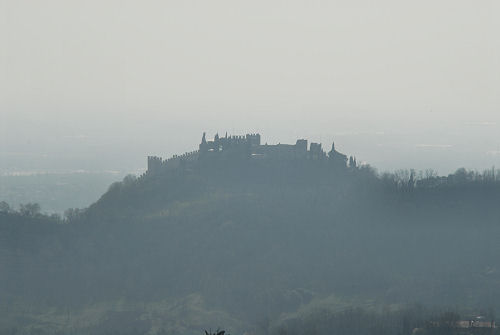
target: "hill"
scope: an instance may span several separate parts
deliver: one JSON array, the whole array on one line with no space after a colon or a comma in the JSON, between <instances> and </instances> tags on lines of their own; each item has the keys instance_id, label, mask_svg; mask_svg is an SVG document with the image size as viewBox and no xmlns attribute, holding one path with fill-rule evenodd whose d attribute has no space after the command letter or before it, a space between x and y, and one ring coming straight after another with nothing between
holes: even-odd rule
<instances>
[{"instance_id":1,"label":"hill","mask_svg":"<svg viewBox=\"0 0 500 335\"><path fill-rule=\"evenodd\" d=\"M5 325L20 326L19 315L28 315L33 319L25 324L44 324L49 318L53 329L64 329L68 323L58 321L65 312L86 327L74 328L104 332L111 313L131 313L139 328L158 333L161 328L182 333L196 332L201 324L215 319L227 324L205 325L231 327L236 331L266 332L288 322L307 306L312 308L321 301L334 301L332 309L342 306L395 306L415 302L433 306L455 306L476 311L500 307L500 264L497 256L500 252L500 183L494 173L477 174L463 170L447 177L419 176L413 172L379 175L369 166L339 166L328 159L274 160L227 157L213 160L200 160L160 173L148 173L138 178L130 176L115 184L94 204L63 222L42 215L28 217L15 213L2 213L0 217L1 251L0 288L3 299ZM25 311L28 305L30 311L56 309L51 317ZM80 321L92 311L96 314L92 322ZM205 315L203 321L196 320L197 315ZM178 311L183 305L187 314ZM190 307L200 312L189 313Z\"/></svg>"}]
</instances>

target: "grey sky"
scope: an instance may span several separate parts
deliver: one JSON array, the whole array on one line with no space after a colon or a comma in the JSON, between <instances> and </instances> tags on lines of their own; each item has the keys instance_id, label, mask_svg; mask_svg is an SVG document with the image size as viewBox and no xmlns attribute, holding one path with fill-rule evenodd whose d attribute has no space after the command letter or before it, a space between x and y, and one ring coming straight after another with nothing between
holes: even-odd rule
<instances>
[{"instance_id":1,"label":"grey sky","mask_svg":"<svg viewBox=\"0 0 500 335\"><path fill-rule=\"evenodd\" d=\"M240 133L260 131L268 142L292 142L298 137L307 137L329 146L334 138L340 149L382 169L434 167L443 174L461 166L480 169L500 163L500 1L295 1L54 1L0 0L0 171L72 169L135 169L145 165L145 156L149 154L169 155L196 148L202 131Z\"/></svg>"}]
</instances>

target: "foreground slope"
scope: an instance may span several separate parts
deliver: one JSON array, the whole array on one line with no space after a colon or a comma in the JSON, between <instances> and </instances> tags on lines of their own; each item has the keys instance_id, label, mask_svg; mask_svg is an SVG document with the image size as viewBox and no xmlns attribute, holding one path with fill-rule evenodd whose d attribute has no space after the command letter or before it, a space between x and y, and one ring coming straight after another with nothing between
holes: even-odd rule
<instances>
[{"instance_id":1,"label":"foreground slope","mask_svg":"<svg viewBox=\"0 0 500 335\"><path fill-rule=\"evenodd\" d=\"M98 303L125 300L131 302L179 301L194 294L204 300L210 310L225 311L239 327L248 327L258 320L277 319L319 299L334 295L348 300L375 301L391 304L418 302L437 305L461 305L469 308L500 307L499 218L500 186L497 181L472 176L462 171L445 179L433 177L417 181L377 177L369 167L336 168L326 163L313 161L291 162L250 161L242 159L193 166L154 176L146 175L137 179L129 177L114 185L94 204L67 224L40 223L33 219L15 222L13 215L4 214L1 221L2 250L1 289L6 302L73 309Z\"/></svg>"}]
</instances>

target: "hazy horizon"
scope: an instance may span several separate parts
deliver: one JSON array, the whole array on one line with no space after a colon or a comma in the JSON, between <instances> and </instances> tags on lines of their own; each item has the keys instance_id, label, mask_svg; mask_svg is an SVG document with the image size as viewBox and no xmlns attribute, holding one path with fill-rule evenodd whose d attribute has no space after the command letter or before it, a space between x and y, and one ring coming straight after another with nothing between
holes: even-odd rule
<instances>
[{"instance_id":1,"label":"hazy horizon","mask_svg":"<svg viewBox=\"0 0 500 335\"><path fill-rule=\"evenodd\" d=\"M500 165L499 110L500 74L500 43L498 39L500 3L493 1L455 1L404 3L396 1L368 2L275 1L254 1L247 3L228 1L176 3L172 2L88 1L79 3L60 1L5 1L0 1L0 133L0 173L27 171L136 171L146 166L146 156L152 154L164 157L196 149L204 130L210 138L216 132L238 134L261 132L265 143L293 143L298 137L320 142L328 149L334 139L339 150L383 170L435 168L442 175L463 167L480 170Z\"/></svg>"}]
</instances>

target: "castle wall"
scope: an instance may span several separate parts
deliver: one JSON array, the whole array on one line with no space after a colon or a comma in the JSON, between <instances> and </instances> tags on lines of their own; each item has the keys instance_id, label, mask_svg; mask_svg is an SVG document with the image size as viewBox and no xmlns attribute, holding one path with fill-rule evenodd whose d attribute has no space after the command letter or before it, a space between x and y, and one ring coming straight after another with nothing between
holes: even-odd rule
<instances>
[{"instance_id":1,"label":"castle wall","mask_svg":"<svg viewBox=\"0 0 500 335\"><path fill-rule=\"evenodd\" d=\"M152 156L148 156L148 167L147 174L156 174L186 166L199 160L210 157L217 158L224 157L228 158L235 157L245 157L252 158L284 160L295 159L304 159L321 160L326 158L327 156L320 143L311 143L308 151L308 141L304 139L297 140L295 144L291 144L261 145L261 138L260 134L248 134L244 136L228 136L220 137L217 133L212 141L207 141L204 133L198 150L179 155L175 155L168 159L164 160L160 157ZM332 150L328 155L331 160L339 162L339 165L345 165L346 156L335 151L332 144Z\"/></svg>"},{"instance_id":2,"label":"castle wall","mask_svg":"<svg viewBox=\"0 0 500 335\"><path fill-rule=\"evenodd\" d=\"M147 174L158 174L179 168L184 164L189 164L195 162L199 159L199 152L197 149L196 151L188 152L181 155L174 155L170 158L163 160L159 157L153 156L148 156L148 167Z\"/></svg>"},{"instance_id":3,"label":"castle wall","mask_svg":"<svg viewBox=\"0 0 500 335\"><path fill-rule=\"evenodd\" d=\"M255 153L262 154L265 158L272 159L292 159L296 158L296 145L285 144L269 145L265 144L267 145L262 145L256 148L255 149Z\"/></svg>"}]
</instances>

